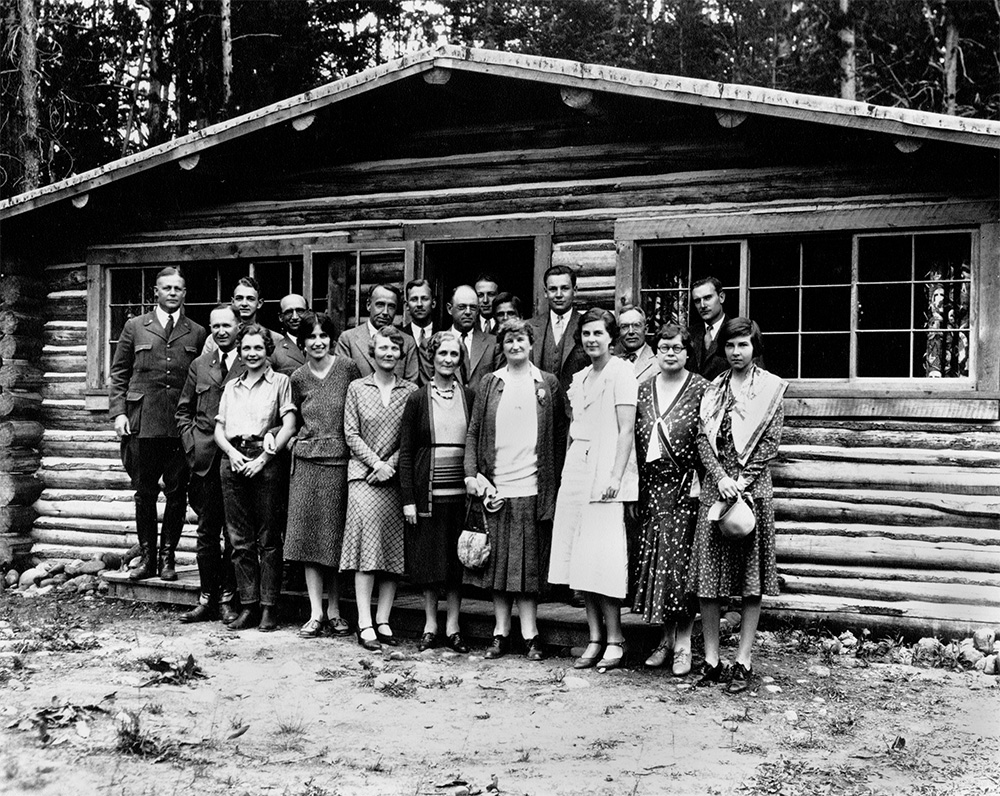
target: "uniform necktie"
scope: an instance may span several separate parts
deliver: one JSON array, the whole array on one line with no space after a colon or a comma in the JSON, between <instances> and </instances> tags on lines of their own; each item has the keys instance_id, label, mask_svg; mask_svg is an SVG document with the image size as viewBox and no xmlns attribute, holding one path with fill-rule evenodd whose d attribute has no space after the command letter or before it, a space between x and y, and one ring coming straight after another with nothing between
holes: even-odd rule
<instances>
[{"instance_id":1,"label":"uniform necktie","mask_svg":"<svg viewBox=\"0 0 1000 796\"><path fill-rule=\"evenodd\" d=\"M221 369L223 380L225 380L229 372L228 359L226 355L221 356Z\"/></svg>"},{"instance_id":2,"label":"uniform necktie","mask_svg":"<svg viewBox=\"0 0 1000 796\"><path fill-rule=\"evenodd\" d=\"M167 323L165 327L166 337L168 343L175 327L173 315L168 315Z\"/></svg>"}]
</instances>

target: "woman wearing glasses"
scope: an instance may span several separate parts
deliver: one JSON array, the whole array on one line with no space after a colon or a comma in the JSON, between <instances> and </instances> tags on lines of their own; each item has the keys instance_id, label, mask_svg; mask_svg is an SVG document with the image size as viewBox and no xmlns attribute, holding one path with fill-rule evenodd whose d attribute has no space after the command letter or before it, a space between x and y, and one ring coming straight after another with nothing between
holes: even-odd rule
<instances>
[{"instance_id":1,"label":"woman wearing glasses","mask_svg":"<svg viewBox=\"0 0 1000 796\"><path fill-rule=\"evenodd\" d=\"M686 582L698 508L699 477L696 470L700 465L697 443L700 402L709 382L699 375L686 370L688 359L694 353L688 330L670 322L661 328L654 338L655 359L659 374L639 386L635 431L635 444L640 471L640 505L642 509L642 534L636 570L638 574L633 609L649 623L663 626L662 640L645 662L648 667L663 667L672 654L672 671L675 676L685 676L691 670L691 636L695 613L693 596L687 593Z\"/></svg>"}]
</instances>

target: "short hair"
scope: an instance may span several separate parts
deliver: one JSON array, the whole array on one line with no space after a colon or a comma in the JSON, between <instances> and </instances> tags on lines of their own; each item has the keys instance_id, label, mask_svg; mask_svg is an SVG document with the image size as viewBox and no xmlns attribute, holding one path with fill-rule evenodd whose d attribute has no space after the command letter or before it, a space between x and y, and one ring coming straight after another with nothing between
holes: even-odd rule
<instances>
[{"instance_id":1,"label":"short hair","mask_svg":"<svg viewBox=\"0 0 1000 796\"><path fill-rule=\"evenodd\" d=\"M410 290L417 287L427 287L430 291L433 298L434 292L433 285L428 280L423 278L418 279L413 279L406 283L404 290L404 295L407 300L408 298Z\"/></svg>"},{"instance_id":2,"label":"short hair","mask_svg":"<svg viewBox=\"0 0 1000 796\"><path fill-rule=\"evenodd\" d=\"M213 312L224 310L232 312L238 323L239 319L231 303L220 303L211 309L209 315Z\"/></svg>"},{"instance_id":3,"label":"short hair","mask_svg":"<svg viewBox=\"0 0 1000 796\"><path fill-rule=\"evenodd\" d=\"M269 331L264 327L257 323L251 323L244 326L238 331L236 345L237 351L240 351L243 341L247 336L256 335L262 337L264 343L266 355L270 357L274 352L275 345Z\"/></svg>"},{"instance_id":4,"label":"short hair","mask_svg":"<svg viewBox=\"0 0 1000 796\"><path fill-rule=\"evenodd\" d=\"M441 345L447 340L455 340L458 344L459 352L459 365L463 365L467 354L465 346L462 343L461 337L458 333L451 329L434 332L428 343L428 351L433 359Z\"/></svg>"},{"instance_id":5,"label":"short hair","mask_svg":"<svg viewBox=\"0 0 1000 796\"><path fill-rule=\"evenodd\" d=\"M748 318L742 317L728 318L722 325L718 335L717 349L723 352L728 341L736 337L749 336L753 350L753 361L758 362L762 359L764 351L762 333L757 323Z\"/></svg>"},{"instance_id":6,"label":"short hair","mask_svg":"<svg viewBox=\"0 0 1000 796\"><path fill-rule=\"evenodd\" d=\"M644 327L647 321L646 314L642 308L636 305L625 305L620 307L618 311L617 316L620 322L621 316L627 312L634 311L638 312L641 315Z\"/></svg>"},{"instance_id":7,"label":"short hair","mask_svg":"<svg viewBox=\"0 0 1000 796\"><path fill-rule=\"evenodd\" d=\"M402 302L402 297L399 290L395 285L389 284L374 284L369 288L366 303L370 303L372 301L375 290L382 289L390 292L395 296L397 309L399 308Z\"/></svg>"},{"instance_id":8,"label":"short hair","mask_svg":"<svg viewBox=\"0 0 1000 796\"><path fill-rule=\"evenodd\" d=\"M376 330L376 333L369 339L369 355L374 356L375 350L375 337L382 337L391 340L399 349L402 354L404 347L404 340L402 332L394 325L390 323L380 329Z\"/></svg>"},{"instance_id":9,"label":"short hair","mask_svg":"<svg viewBox=\"0 0 1000 796\"><path fill-rule=\"evenodd\" d=\"M186 279L179 266L173 265L166 265L156 275L154 283L162 277L177 276L184 280L186 285Z\"/></svg>"},{"instance_id":10,"label":"short hair","mask_svg":"<svg viewBox=\"0 0 1000 796\"><path fill-rule=\"evenodd\" d=\"M550 276L559 275L569 275L572 287L575 289L577 284L577 275L575 270L566 265L560 264L549 266L543 274L543 286L547 285L547 281Z\"/></svg>"},{"instance_id":11,"label":"short hair","mask_svg":"<svg viewBox=\"0 0 1000 796\"><path fill-rule=\"evenodd\" d=\"M495 285L499 286L499 282L497 280L492 274L486 273L480 273L476 278L472 285L478 284L480 282L489 282Z\"/></svg>"},{"instance_id":12,"label":"short hair","mask_svg":"<svg viewBox=\"0 0 1000 796\"><path fill-rule=\"evenodd\" d=\"M255 278L249 275L239 278L234 289L234 295L236 289L240 286L248 287L256 292L258 299L261 297L261 292L259 284Z\"/></svg>"},{"instance_id":13,"label":"short hair","mask_svg":"<svg viewBox=\"0 0 1000 796\"><path fill-rule=\"evenodd\" d=\"M325 312L316 312L308 310L302 314L299 329L295 339L300 350L304 351L307 338L317 326L328 335L331 341L331 352L333 347L333 342L338 338L338 331L334 320Z\"/></svg>"},{"instance_id":14,"label":"short hair","mask_svg":"<svg viewBox=\"0 0 1000 796\"><path fill-rule=\"evenodd\" d=\"M531 324L524 320L519 318L506 320L501 326L497 333L498 339L498 345L502 347L507 336L514 334L525 334L532 345L535 343L535 334L534 329Z\"/></svg>"},{"instance_id":15,"label":"short hair","mask_svg":"<svg viewBox=\"0 0 1000 796\"><path fill-rule=\"evenodd\" d=\"M459 284L453 288L449 296L448 302L449 304L454 302L454 296L458 289L467 288L475 293L474 286L467 284Z\"/></svg>"},{"instance_id":16,"label":"short hair","mask_svg":"<svg viewBox=\"0 0 1000 796\"><path fill-rule=\"evenodd\" d=\"M613 313L608 310L599 307L595 307L588 310L579 320L574 336L575 340L578 344L582 344L582 331L584 326L589 323L596 322L602 322L611 339L611 344L615 343L619 336L619 328L617 322Z\"/></svg>"},{"instance_id":17,"label":"short hair","mask_svg":"<svg viewBox=\"0 0 1000 796\"><path fill-rule=\"evenodd\" d=\"M690 333L689 329L671 321L661 326L654 336L653 341L654 350L657 347L660 341L668 340L679 337L689 357L693 357L695 353L693 340Z\"/></svg>"},{"instance_id":18,"label":"short hair","mask_svg":"<svg viewBox=\"0 0 1000 796\"><path fill-rule=\"evenodd\" d=\"M506 303L510 303L513 307L518 316L521 316L521 302L519 298L511 293L505 291L497 294L492 303L492 308L495 315L500 305Z\"/></svg>"},{"instance_id":19,"label":"short hair","mask_svg":"<svg viewBox=\"0 0 1000 796\"><path fill-rule=\"evenodd\" d=\"M709 276L697 280L692 283L690 290L692 291L698 287L708 284L710 284L714 287L717 294L721 295L724 291L721 280L713 276Z\"/></svg>"}]
</instances>

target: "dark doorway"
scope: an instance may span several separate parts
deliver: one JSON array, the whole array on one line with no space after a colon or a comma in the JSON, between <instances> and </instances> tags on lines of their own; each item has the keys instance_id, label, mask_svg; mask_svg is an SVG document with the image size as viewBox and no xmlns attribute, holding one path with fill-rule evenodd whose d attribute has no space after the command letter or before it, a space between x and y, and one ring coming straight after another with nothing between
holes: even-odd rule
<instances>
[{"instance_id":1,"label":"dark doorway","mask_svg":"<svg viewBox=\"0 0 1000 796\"><path fill-rule=\"evenodd\" d=\"M489 274L497 281L499 291L509 291L520 299L522 312L526 318L531 317L534 304L534 238L518 239L430 242L424 244L423 275L434 287L437 304L435 323L436 328L447 328L451 323L446 307L454 288L464 283L473 286L479 274Z\"/></svg>"}]
</instances>

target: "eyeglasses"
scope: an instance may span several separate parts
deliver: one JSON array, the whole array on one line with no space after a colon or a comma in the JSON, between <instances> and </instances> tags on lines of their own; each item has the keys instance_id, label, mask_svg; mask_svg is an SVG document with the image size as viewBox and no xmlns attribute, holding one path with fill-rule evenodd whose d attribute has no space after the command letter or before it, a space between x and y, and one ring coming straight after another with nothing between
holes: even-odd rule
<instances>
[{"instance_id":1,"label":"eyeglasses","mask_svg":"<svg viewBox=\"0 0 1000 796\"><path fill-rule=\"evenodd\" d=\"M308 310L297 308L290 308L290 309L281 310L280 314L289 316L298 314L299 315L303 314Z\"/></svg>"},{"instance_id":2,"label":"eyeglasses","mask_svg":"<svg viewBox=\"0 0 1000 796\"><path fill-rule=\"evenodd\" d=\"M619 324L620 330L643 330L645 325L644 323L640 322L635 322L631 323L623 323Z\"/></svg>"},{"instance_id":3,"label":"eyeglasses","mask_svg":"<svg viewBox=\"0 0 1000 796\"><path fill-rule=\"evenodd\" d=\"M657 351L662 354L670 353L679 354L686 350L684 346L675 344L676 345L661 345L657 347Z\"/></svg>"}]
</instances>

